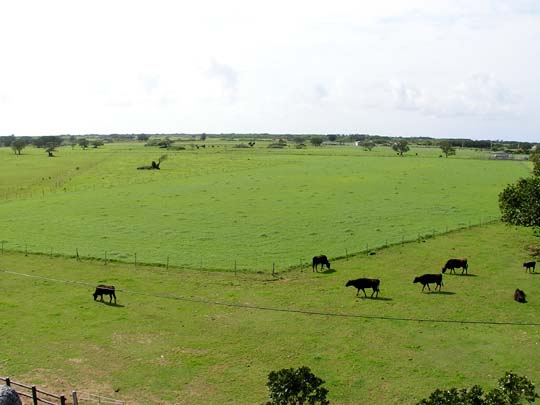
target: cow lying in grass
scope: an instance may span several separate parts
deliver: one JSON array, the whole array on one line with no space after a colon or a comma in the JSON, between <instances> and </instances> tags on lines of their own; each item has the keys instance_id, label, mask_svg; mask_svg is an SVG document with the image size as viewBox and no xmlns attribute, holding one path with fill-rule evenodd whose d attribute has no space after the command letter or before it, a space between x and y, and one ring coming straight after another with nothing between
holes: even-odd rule
<instances>
[{"instance_id":1,"label":"cow lying in grass","mask_svg":"<svg viewBox=\"0 0 540 405\"><path fill-rule=\"evenodd\" d=\"M446 263L444 267L442 268L442 272L445 274L446 270L450 270L450 272L455 274L455 269L458 268L462 268L462 273L460 274L468 274L468 266L467 259L449 259Z\"/></svg>"},{"instance_id":2,"label":"cow lying in grass","mask_svg":"<svg viewBox=\"0 0 540 405\"><path fill-rule=\"evenodd\" d=\"M110 302L112 302L113 297L116 303L115 287L113 286L109 286L101 284L97 286L95 291L93 295L95 301L99 295L101 297L101 301L103 301L103 295L109 295L110 299L109 303Z\"/></svg>"},{"instance_id":3,"label":"cow lying in grass","mask_svg":"<svg viewBox=\"0 0 540 405\"><path fill-rule=\"evenodd\" d=\"M442 284L443 286L442 279L442 274L424 274L424 275L416 277L413 282L414 283L421 283L423 286L422 290L423 292L426 285L428 286L428 290L431 291L429 285L431 283L436 283L435 291L439 286L439 292L441 289Z\"/></svg>"},{"instance_id":4,"label":"cow lying in grass","mask_svg":"<svg viewBox=\"0 0 540 405\"><path fill-rule=\"evenodd\" d=\"M532 272L535 272L536 261L529 261L531 262L527 262L523 263L523 266L526 270L528 273L532 268Z\"/></svg>"},{"instance_id":5,"label":"cow lying in grass","mask_svg":"<svg viewBox=\"0 0 540 405\"><path fill-rule=\"evenodd\" d=\"M521 303L526 303L526 296L525 292L519 289L516 289L514 295L514 300Z\"/></svg>"},{"instance_id":6,"label":"cow lying in grass","mask_svg":"<svg viewBox=\"0 0 540 405\"><path fill-rule=\"evenodd\" d=\"M367 299L367 295L365 292L365 288L372 288L373 290L370 297L371 299L376 292L376 299L378 296L380 281L379 279L361 278L354 280L350 280L346 283L346 287L350 286L354 286L357 290L357 297L361 289Z\"/></svg>"}]
</instances>

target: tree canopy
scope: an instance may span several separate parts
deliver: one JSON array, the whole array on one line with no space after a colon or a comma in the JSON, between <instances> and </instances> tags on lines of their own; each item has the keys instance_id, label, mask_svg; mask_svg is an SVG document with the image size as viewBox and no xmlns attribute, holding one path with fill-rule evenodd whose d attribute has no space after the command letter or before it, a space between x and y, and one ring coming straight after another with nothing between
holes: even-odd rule
<instances>
[{"instance_id":1,"label":"tree canopy","mask_svg":"<svg viewBox=\"0 0 540 405\"><path fill-rule=\"evenodd\" d=\"M406 153L410 149L407 141L403 139L400 139L398 140L392 144L392 149L397 152L400 156L403 156L403 153Z\"/></svg>"},{"instance_id":2,"label":"tree canopy","mask_svg":"<svg viewBox=\"0 0 540 405\"><path fill-rule=\"evenodd\" d=\"M532 177L519 179L515 184L508 185L499 195L499 206L502 216L501 218L504 222L515 225L530 226L540 227L540 176L534 176Z\"/></svg>"},{"instance_id":3,"label":"tree canopy","mask_svg":"<svg viewBox=\"0 0 540 405\"><path fill-rule=\"evenodd\" d=\"M283 405L302 404L317 404L326 405L330 403L326 398L328 390L321 386L325 382L312 373L309 367L304 366L297 369L293 368L270 372L267 386L270 392L270 396L271 400L269 404Z\"/></svg>"}]
</instances>

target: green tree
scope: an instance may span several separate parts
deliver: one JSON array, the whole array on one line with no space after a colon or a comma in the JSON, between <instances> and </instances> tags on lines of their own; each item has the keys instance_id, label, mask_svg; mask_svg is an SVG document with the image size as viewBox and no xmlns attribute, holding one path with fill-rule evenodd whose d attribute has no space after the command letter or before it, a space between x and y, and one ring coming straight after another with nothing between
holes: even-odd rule
<instances>
[{"instance_id":1,"label":"green tree","mask_svg":"<svg viewBox=\"0 0 540 405\"><path fill-rule=\"evenodd\" d=\"M78 145L83 149L84 149L88 148L89 144L89 143L88 139L84 138L80 138L78 141Z\"/></svg>"},{"instance_id":2,"label":"green tree","mask_svg":"<svg viewBox=\"0 0 540 405\"><path fill-rule=\"evenodd\" d=\"M28 142L23 138L17 138L11 143L11 147L15 154L17 155L21 155L21 151L27 146Z\"/></svg>"},{"instance_id":3,"label":"green tree","mask_svg":"<svg viewBox=\"0 0 540 405\"><path fill-rule=\"evenodd\" d=\"M330 403L326 398L328 390L321 386L325 381L317 377L311 372L310 368L305 366L297 369L290 368L270 372L267 386L270 392L270 397L271 401L267 404L284 405L307 404L318 404L325 405Z\"/></svg>"},{"instance_id":4,"label":"green tree","mask_svg":"<svg viewBox=\"0 0 540 405\"><path fill-rule=\"evenodd\" d=\"M448 158L449 155L454 155L456 154L456 150L455 149L449 141L441 141L439 144L440 148L447 158Z\"/></svg>"},{"instance_id":5,"label":"green tree","mask_svg":"<svg viewBox=\"0 0 540 405\"><path fill-rule=\"evenodd\" d=\"M324 142L324 138L320 137L312 137L311 136L310 141L313 146L322 146L320 145Z\"/></svg>"},{"instance_id":6,"label":"green tree","mask_svg":"<svg viewBox=\"0 0 540 405\"><path fill-rule=\"evenodd\" d=\"M89 144L91 144L93 148L98 148L99 146L103 146L104 144L105 143L101 140L93 140L89 142L91 143Z\"/></svg>"},{"instance_id":7,"label":"green tree","mask_svg":"<svg viewBox=\"0 0 540 405\"><path fill-rule=\"evenodd\" d=\"M337 139L337 135L331 134L329 135L327 135L328 140L332 142L335 142Z\"/></svg>"},{"instance_id":8,"label":"green tree","mask_svg":"<svg viewBox=\"0 0 540 405\"><path fill-rule=\"evenodd\" d=\"M403 139L399 139L399 140L393 143L392 145L392 149L397 152L400 156L403 156L403 153L406 153L410 149L407 141Z\"/></svg>"},{"instance_id":9,"label":"green tree","mask_svg":"<svg viewBox=\"0 0 540 405\"><path fill-rule=\"evenodd\" d=\"M375 143L371 140L369 139L365 139L361 144L364 149L370 151L375 147Z\"/></svg>"},{"instance_id":10,"label":"green tree","mask_svg":"<svg viewBox=\"0 0 540 405\"><path fill-rule=\"evenodd\" d=\"M487 393L483 392L482 388L476 385L469 389L464 389L458 390L455 388L448 390L442 390L438 389L433 392L430 397L419 402L418 405L515 405L523 403L523 401L530 403L535 402L535 398L540 398L536 393L534 384L525 377L516 375L515 373L506 372L504 377L498 380L498 386Z\"/></svg>"},{"instance_id":11,"label":"green tree","mask_svg":"<svg viewBox=\"0 0 540 405\"><path fill-rule=\"evenodd\" d=\"M140 141L146 141L151 137L147 134L142 133L137 135L137 140Z\"/></svg>"},{"instance_id":12,"label":"green tree","mask_svg":"<svg viewBox=\"0 0 540 405\"><path fill-rule=\"evenodd\" d=\"M540 177L540 152L537 148L530 154L529 158L533 163L533 175L539 177Z\"/></svg>"},{"instance_id":13,"label":"green tree","mask_svg":"<svg viewBox=\"0 0 540 405\"><path fill-rule=\"evenodd\" d=\"M499 207L502 215L501 220L509 224L525 226L532 226L536 227L540 226L540 176L519 179L515 184L508 185L499 195Z\"/></svg>"}]
</instances>

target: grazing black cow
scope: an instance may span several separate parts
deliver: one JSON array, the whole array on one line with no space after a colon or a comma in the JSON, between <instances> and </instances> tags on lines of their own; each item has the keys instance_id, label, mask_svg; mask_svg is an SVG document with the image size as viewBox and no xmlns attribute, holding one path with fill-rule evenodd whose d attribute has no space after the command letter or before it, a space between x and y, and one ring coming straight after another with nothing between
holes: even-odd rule
<instances>
[{"instance_id":1,"label":"grazing black cow","mask_svg":"<svg viewBox=\"0 0 540 405\"><path fill-rule=\"evenodd\" d=\"M361 289L364 293L364 294L367 299L367 295L365 292L365 288L370 288L374 289L370 297L371 299L376 292L376 298L378 296L380 281L379 279L361 278L354 280L350 280L346 283L345 287L352 286L357 287L357 292L356 297Z\"/></svg>"},{"instance_id":2,"label":"grazing black cow","mask_svg":"<svg viewBox=\"0 0 540 405\"><path fill-rule=\"evenodd\" d=\"M535 272L536 261L529 261L531 262L527 262L523 263L523 267L529 272L532 268L532 272Z\"/></svg>"},{"instance_id":3,"label":"grazing black cow","mask_svg":"<svg viewBox=\"0 0 540 405\"><path fill-rule=\"evenodd\" d=\"M519 289L516 289L514 295L514 300L521 303L526 303L526 296L525 292Z\"/></svg>"},{"instance_id":4,"label":"grazing black cow","mask_svg":"<svg viewBox=\"0 0 540 405\"><path fill-rule=\"evenodd\" d=\"M101 301L103 301L103 295L109 295L110 299L109 303L110 302L112 302L113 297L116 303L115 287L113 286L109 286L101 284L97 286L95 291L93 295L95 301L99 295L101 297Z\"/></svg>"},{"instance_id":5,"label":"grazing black cow","mask_svg":"<svg viewBox=\"0 0 540 405\"><path fill-rule=\"evenodd\" d=\"M429 290L431 291L429 285L431 283L436 283L435 291L439 286L439 292L441 289L442 284L443 286L442 279L442 274L425 274L423 275L415 278L413 282L414 283L420 283L423 285L422 292L427 284Z\"/></svg>"},{"instance_id":6,"label":"grazing black cow","mask_svg":"<svg viewBox=\"0 0 540 405\"><path fill-rule=\"evenodd\" d=\"M329 268L330 270L330 263L328 260L327 256L323 255L321 255L313 257L312 262L312 267L313 271L317 271L317 268L320 263L321 266L321 270L323 269L326 264L328 270Z\"/></svg>"},{"instance_id":7,"label":"grazing black cow","mask_svg":"<svg viewBox=\"0 0 540 405\"><path fill-rule=\"evenodd\" d=\"M467 259L449 259L446 263L444 267L442 268L442 272L445 273L447 269L448 270L449 270L455 274L455 269L458 268L462 268L462 274L468 274L468 266Z\"/></svg>"}]
</instances>

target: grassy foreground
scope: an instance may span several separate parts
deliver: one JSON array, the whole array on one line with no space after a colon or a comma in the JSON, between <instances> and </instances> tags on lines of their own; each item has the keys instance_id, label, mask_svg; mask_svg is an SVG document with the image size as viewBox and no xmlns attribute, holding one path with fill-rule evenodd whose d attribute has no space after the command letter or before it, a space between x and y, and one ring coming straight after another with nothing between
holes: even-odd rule
<instances>
[{"instance_id":1,"label":"grassy foreground","mask_svg":"<svg viewBox=\"0 0 540 405\"><path fill-rule=\"evenodd\" d=\"M22 156L15 156L8 148L0 148L0 236L8 250L73 255L125 261L164 264L169 260L171 264L188 268L231 270L236 266L240 270L255 272L282 269L308 261L317 253L337 257L370 248L443 232L498 217L497 195L505 185L528 173L530 167L522 162L485 160L479 153L460 149L457 156L449 159L439 158L440 149L419 148L405 157L398 157L388 148L377 148L370 153L354 147L332 147L274 150L259 145L252 149L234 149L232 143L218 144L211 148L167 152L169 156L159 171L139 171L135 167L155 161L164 150L133 144L109 144L101 149L60 148L55 159L47 158L42 150L27 148Z\"/></svg>"},{"instance_id":2,"label":"grassy foreground","mask_svg":"<svg viewBox=\"0 0 540 405\"><path fill-rule=\"evenodd\" d=\"M438 387L467 387L477 383L489 389L506 369L528 377L538 385L540 381L539 343L540 275L525 273L520 264L530 257L524 247L539 242L528 229L516 229L497 224L456 232L422 242L390 247L370 256L359 256L331 263L334 271L314 275L310 269L285 273L275 280L265 275L206 272L130 266L60 258L6 253L0 257L0 374L58 392L73 389L110 396L140 404L173 402L189 404L262 403L268 398L265 385L269 371L305 365L326 381L331 403L415 403ZM442 293L420 293L421 286L411 283L415 275L438 271L448 257L469 257L471 276L445 275ZM347 280L364 276L381 278L380 299L355 298L355 291L344 287ZM101 282L113 284L119 289L117 306L93 302L91 286ZM445 323L363 318L357 316L439 320L522 323L508 324ZM518 286L528 294L528 304L514 303L512 293ZM40 277L84 283L88 285L46 280ZM210 302L248 306L252 308L217 305ZM281 310L314 311L321 315ZM25 273L38 279L12 273ZM275 308L267 311L253 307Z\"/></svg>"}]
</instances>

